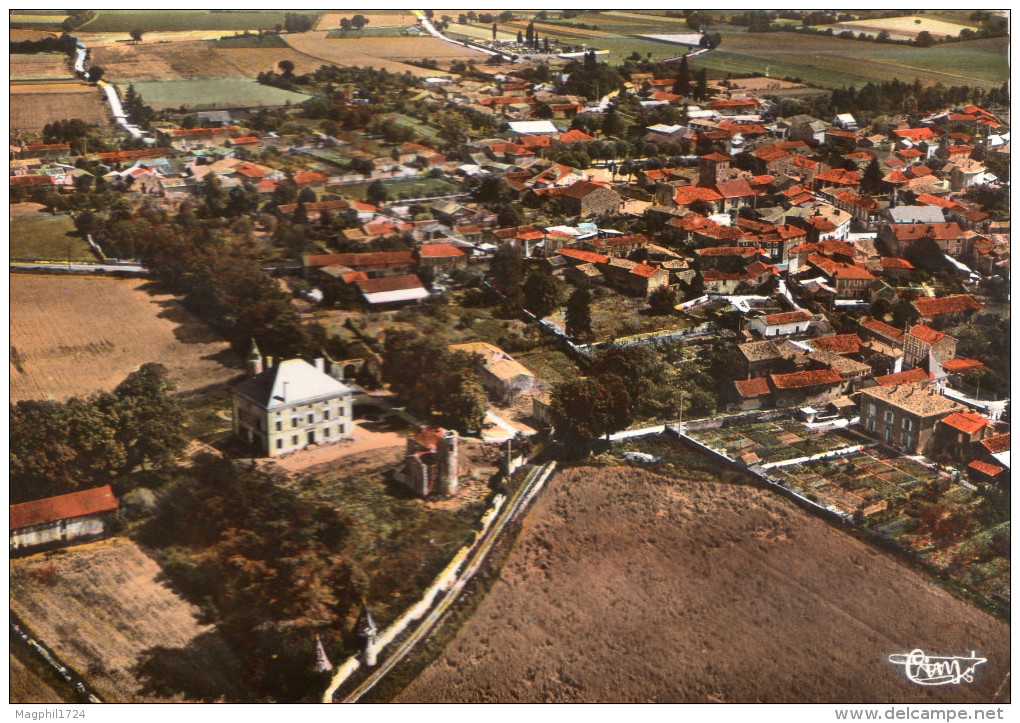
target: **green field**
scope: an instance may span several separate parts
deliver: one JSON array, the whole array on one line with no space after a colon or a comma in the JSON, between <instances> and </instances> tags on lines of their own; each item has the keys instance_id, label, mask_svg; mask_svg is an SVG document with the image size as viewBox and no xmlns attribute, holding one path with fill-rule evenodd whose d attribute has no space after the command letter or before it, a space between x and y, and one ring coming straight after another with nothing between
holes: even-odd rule
<instances>
[{"instance_id":1,"label":"green field","mask_svg":"<svg viewBox=\"0 0 1020 723\"><path fill-rule=\"evenodd\" d=\"M459 184L445 179L421 177L382 181L389 195L390 200L421 198L450 195L462 192L464 188ZM367 189L371 182L365 182L330 187L330 191L346 198L356 199L364 199Z\"/></svg>"},{"instance_id":2,"label":"green field","mask_svg":"<svg viewBox=\"0 0 1020 723\"><path fill-rule=\"evenodd\" d=\"M246 35L225 36L216 40L210 40L206 42L214 47L231 48L284 48L289 47L283 37L274 33L260 35L256 34Z\"/></svg>"},{"instance_id":3,"label":"green field","mask_svg":"<svg viewBox=\"0 0 1020 723\"><path fill-rule=\"evenodd\" d=\"M284 26L286 12L295 12L312 17L314 26L323 11L248 10L230 11L189 10L166 10L155 12L151 10L100 10L94 19L79 29L85 32L129 32L137 28L145 32L164 31L237 30L274 29L277 25Z\"/></svg>"},{"instance_id":4,"label":"green field","mask_svg":"<svg viewBox=\"0 0 1020 723\"><path fill-rule=\"evenodd\" d=\"M907 82L917 78L926 84L997 86L1009 79L1008 37L951 43L929 48L890 45L830 37L779 32L766 34L724 33L720 49L691 60L692 67L735 73L762 73L767 69L770 77L800 77L803 81L825 87L860 86L867 82L900 79Z\"/></svg>"},{"instance_id":5,"label":"green field","mask_svg":"<svg viewBox=\"0 0 1020 723\"><path fill-rule=\"evenodd\" d=\"M10 242L10 256L11 260L30 261L53 261L92 262L97 260L86 241L78 235L70 215L53 215L35 210L43 208L37 204L19 204L11 207Z\"/></svg>"},{"instance_id":6,"label":"green field","mask_svg":"<svg viewBox=\"0 0 1020 723\"><path fill-rule=\"evenodd\" d=\"M146 104L157 110L186 106L193 109L217 108L221 109L284 105L288 102L299 103L307 99L307 95L260 84L253 79L238 76L225 78L163 80L159 81L143 80L134 82L135 90L143 97ZM121 94L125 92L131 81L125 81L118 84Z\"/></svg>"}]
</instances>

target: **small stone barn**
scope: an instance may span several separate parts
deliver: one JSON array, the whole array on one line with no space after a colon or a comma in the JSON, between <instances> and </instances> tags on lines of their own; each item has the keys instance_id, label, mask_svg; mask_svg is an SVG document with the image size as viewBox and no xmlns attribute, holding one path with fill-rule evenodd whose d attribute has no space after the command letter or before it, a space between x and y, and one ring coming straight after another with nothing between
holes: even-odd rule
<instances>
[{"instance_id":1,"label":"small stone barn","mask_svg":"<svg viewBox=\"0 0 1020 723\"><path fill-rule=\"evenodd\" d=\"M118 511L119 504L109 485L10 506L10 552L15 552L43 546L58 546L102 536L107 532Z\"/></svg>"}]
</instances>

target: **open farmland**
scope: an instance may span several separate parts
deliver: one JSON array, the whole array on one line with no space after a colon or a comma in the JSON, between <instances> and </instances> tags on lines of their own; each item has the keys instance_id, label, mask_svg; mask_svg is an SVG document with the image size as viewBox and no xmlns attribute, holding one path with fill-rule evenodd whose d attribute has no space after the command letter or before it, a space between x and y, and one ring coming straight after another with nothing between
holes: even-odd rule
<instances>
[{"instance_id":1,"label":"open farmland","mask_svg":"<svg viewBox=\"0 0 1020 723\"><path fill-rule=\"evenodd\" d=\"M892 39L915 39L921 32L926 31L936 39L959 36L960 32L967 28L975 30L974 26L967 26L935 19L911 16L883 18L842 22L829 26L821 26L820 30L830 26L835 34L847 30L857 33L863 32L874 37L883 31L887 31Z\"/></svg>"},{"instance_id":2,"label":"open farmland","mask_svg":"<svg viewBox=\"0 0 1020 723\"><path fill-rule=\"evenodd\" d=\"M95 18L80 28L81 32L113 32L128 33L136 28L144 31L249 30L273 30L277 25L284 26L286 12L294 12L309 16L316 22L321 11L307 10L158 10L98 10Z\"/></svg>"},{"instance_id":3,"label":"open farmland","mask_svg":"<svg viewBox=\"0 0 1020 723\"><path fill-rule=\"evenodd\" d=\"M78 233L71 216L66 214L54 215L46 212L43 205L35 203L21 203L9 205L10 225L10 259L22 261L73 261L94 262L97 258L87 243Z\"/></svg>"},{"instance_id":4,"label":"open farmland","mask_svg":"<svg viewBox=\"0 0 1020 723\"><path fill-rule=\"evenodd\" d=\"M177 596L162 580L161 568L132 542L120 537L46 554L40 554L14 560L10 564L11 608L41 640L91 684L106 702L206 702L243 700L238 667L216 629L199 622L199 609Z\"/></svg>"},{"instance_id":5,"label":"open farmland","mask_svg":"<svg viewBox=\"0 0 1020 723\"><path fill-rule=\"evenodd\" d=\"M282 106L288 102L299 103L307 99L308 95L261 84L248 77L232 76L216 78L182 78L159 81L149 80L134 83L136 92L140 94L147 105L156 110L186 106L192 109L214 109L249 108L263 106ZM120 90L123 95L126 86L122 81Z\"/></svg>"},{"instance_id":6,"label":"open farmland","mask_svg":"<svg viewBox=\"0 0 1020 723\"><path fill-rule=\"evenodd\" d=\"M89 123L105 124L111 120L109 108L100 90L82 83L20 83L10 85L10 117L11 131L40 132L46 124L58 120L78 118Z\"/></svg>"},{"instance_id":7,"label":"open farmland","mask_svg":"<svg viewBox=\"0 0 1020 723\"><path fill-rule=\"evenodd\" d=\"M38 54L9 54L10 79L18 79L75 78L69 57L59 53L40 53Z\"/></svg>"},{"instance_id":8,"label":"open farmland","mask_svg":"<svg viewBox=\"0 0 1020 723\"><path fill-rule=\"evenodd\" d=\"M227 344L187 311L169 294L149 294L144 281L112 278L13 274L10 280L11 307L10 328L11 339L10 392L12 402L30 399L63 399L100 390L111 390L142 363L157 362L164 364L180 390L187 391L226 381L237 373L219 361L233 358Z\"/></svg>"},{"instance_id":9,"label":"open farmland","mask_svg":"<svg viewBox=\"0 0 1020 723\"><path fill-rule=\"evenodd\" d=\"M706 702L749 703L796 702L1001 703L1009 700L1009 681L994 698L1010 669L1009 626L949 595L920 574L766 491L718 480L715 472L684 473L685 478L671 479L628 467L565 469L553 476L523 523L522 532L490 592L442 654L396 699L401 702ZM886 656L924 646L925 650L977 652L987 659L969 685L932 687L914 686Z\"/></svg>"},{"instance_id":10,"label":"open farmland","mask_svg":"<svg viewBox=\"0 0 1020 723\"><path fill-rule=\"evenodd\" d=\"M351 9L342 12L328 11L323 13L316 26L315 30L326 30L339 28L341 19L345 17L349 19L359 14L370 20L366 27L403 27L417 25L417 19L409 10L399 11L400 10L380 11Z\"/></svg>"},{"instance_id":11,"label":"open farmland","mask_svg":"<svg viewBox=\"0 0 1020 723\"><path fill-rule=\"evenodd\" d=\"M275 72L280 72L277 64L283 60L288 60L294 63L294 74L299 75L313 72L324 64L321 60L296 51L288 47L277 48L241 47L234 48L230 47L216 46L215 51L225 62L236 67L238 74L253 78L257 77L259 73L271 70Z\"/></svg>"},{"instance_id":12,"label":"open farmland","mask_svg":"<svg viewBox=\"0 0 1020 723\"><path fill-rule=\"evenodd\" d=\"M111 81L164 80L170 79L233 76L241 74L240 69L221 55L207 43L200 41L186 41L173 43L145 42L139 44L123 43L96 47L92 52L91 62L104 68L106 78Z\"/></svg>"},{"instance_id":13,"label":"open farmland","mask_svg":"<svg viewBox=\"0 0 1020 723\"><path fill-rule=\"evenodd\" d=\"M1008 80L1007 37L960 42L929 48L886 45L834 37L777 32L773 33L724 33L719 49L692 59L690 66L723 72L760 74L767 69L770 77L800 77L806 82L825 87L860 86L870 81L876 82L896 78L909 82L918 77L925 84L996 86Z\"/></svg>"},{"instance_id":14,"label":"open farmland","mask_svg":"<svg viewBox=\"0 0 1020 723\"><path fill-rule=\"evenodd\" d=\"M418 76L432 76L435 71L399 63L397 59L414 59L431 58L439 60L448 60L472 58L481 60L485 57L482 53L474 51L429 37L403 37L375 38L371 37L344 39L328 38L326 30L287 35L286 40L295 50L318 59L325 63L348 66L372 67L398 73L409 71Z\"/></svg>"}]
</instances>

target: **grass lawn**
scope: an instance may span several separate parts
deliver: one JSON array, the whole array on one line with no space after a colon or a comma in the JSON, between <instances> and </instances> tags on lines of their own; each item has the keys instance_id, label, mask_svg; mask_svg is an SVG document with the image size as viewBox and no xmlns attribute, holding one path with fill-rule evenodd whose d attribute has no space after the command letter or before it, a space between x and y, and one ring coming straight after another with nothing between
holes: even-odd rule
<instances>
[{"instance_id":1,"label":"grass lawn","mask_svg":"<svg viewBox=\"0 0 1020 723\"><path fill-rule=\"evenodd\" d=\"M545 338L540 344L530 350L513 353L514 358L534 373L539 379L543 388L549 392L555 384L575 379L584 374L574 359L565 352L559 343Z\"/></svg>"},{"instance_id":2,"label":"grass lawn","mask_svg":"<svg viewBox=\"0 0 1020 723\"><path fill-rule=\"evenodd\" d=\"M161 10L155 13L152 9L140 10L99 10L95 18L80 29L85 32L129 32L135 29L147 31L206 30L270 30L284 25L286 12L295 12L312 18L313 28L322 11L312 10L242 10L222 11L200 10Z\"/></svg>"},{"instance_id":3,"label":"grass lawn","mask_svg":"<svg viewBox=\"0 0 1020 723\"><path fill-rule=\"evenodd\" d=\"M253 79L237 76L235 77L199 79L146 80L134 82L135 90L143 97L146 104L157 110L186 106L190 108L240 108L262 106L281 106L287 103L299 103L307 99L308 95L259 84ZM118 83L123 94L131 81Z\"/></svg>"},{"instance_id":4,"label":"grass lawn","mask_svg":"<svg viewBox=\"0 0 1020 723\"><path fill-rule=\"evenodd\" d=\"M390 200L397 200L451 195L463 192L463 187L459 184L448 180L423 177L417 178L405 178L382 181L389 195ZM353 199L364 199L370 182L366 181L362 183L348 184L330 187L328 190L343 197Z\"/></svg>"},{"instance_id":5,"label":"grass lawn","mask_svg":"<svg viewBox=\"0 0 1020 723\"><path fill-rule=\"evenodd\" d=\"M79 236L70 215L61 214L55 216L45 212L40 204L24 203L10 206L10 260L31 261L51 261L94 262L98 259L85 240Z\"/></svg>"}]
</instances>

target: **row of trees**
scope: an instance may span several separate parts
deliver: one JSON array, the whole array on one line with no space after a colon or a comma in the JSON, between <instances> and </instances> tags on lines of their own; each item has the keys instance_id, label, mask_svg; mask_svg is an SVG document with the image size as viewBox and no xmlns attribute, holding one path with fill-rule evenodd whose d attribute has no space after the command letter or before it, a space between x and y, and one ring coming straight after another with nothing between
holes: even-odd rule
<instances>
[{"instance_id":1,"label":"row of trees","mask_svg":"<svg viewBox=\"0 0 1020 723\"><path fill-rule=\"evenodd\" d=\"M10 407L10 500L14 503L54 496L107 483L141 466L157 469L169 468L186 443L181 427L183 416L180 404L170 396L173 387L162 364L148 363L132 373L110 393L100 393L84 399L74 398L67 401L22 401Z\"/></svg>"}]
</instances>

